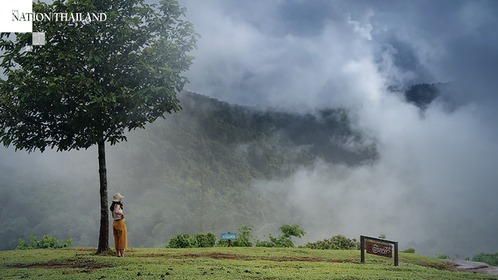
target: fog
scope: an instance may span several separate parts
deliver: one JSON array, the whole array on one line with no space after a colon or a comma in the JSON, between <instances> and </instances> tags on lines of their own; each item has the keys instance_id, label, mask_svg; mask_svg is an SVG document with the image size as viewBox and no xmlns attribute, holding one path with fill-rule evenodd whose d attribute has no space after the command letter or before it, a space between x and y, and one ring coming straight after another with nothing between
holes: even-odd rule
<instances>
[{"instance_id":1,"label":"fog","mask_svg":"<svg viewBox=\"0 0 498 280\"><path fill-rule=\"evenodd\" d=\"M340 107L348 109L359 131L376 144L380 159L369 164L354 167L338 166L317 162L314 169L305 168L286 180L257 182L258 190L271 191L291 187L285 202L298 209L295 220L304 221L310 239L328 238L334 234L345 234L352 237L383 234L426 255L442 254L466 256L480 252L495 252L498 244L493 235L497 230L496 203L498 176L494 170L498 160L496 113L497 64L498 58L497 3L493 1L252 1L239 2L216 0L202 2L183 0L182 4L188 8L187 18L195 24L197 32L202 35L195 53L196 60L188 75L191 82L187 89L235 103L264 107L276 107L292 111L330 107ZM435 82L450 82L451 89L446 100L435 100L425 112L407 102L388 88Z\"/></svg>"},{"instance_id":2,"label":"fog","mask_svg":"<svg viewBox=\"0 0 498 280\"><path fill-rule=\"evenodd\" d=\"M354 166L327 163L319 160L311 167L304 167L288 178L281 180L261 180L254 182L254 188L262 193L287 191L285 196L273 203L293 208L292 219L282 219L286 223L301 223L307 234L303 241L314 241L341 234L358 239L360 234L376 236L383 234L389 239L399 241L401 248L414 247L417 253L433 256L437 254L466 257L483 252L497 253L498 241L495 236L498 231L498 205L495 201L498 194L498 149L495 143L498 135L496 121L498 71L496 63L498 59L498 1L275 1L181 0L180 4L188 8L186 17L201 35L191 70L186 74L191 82L186 89L236 104L298 112L327 108L347 108L355 130L362 132L365 145L375 144L379 157L375 160ZM29 154L2 148L0 152L2 169L23 168L30 177L48 173L73 183L74 200L83 197L98 208L97 167L97 151L93 150L65 153L50 152ZM446 99L436 99L425 111L404 100L403 96L391 90L415 83L450 82L451 86ZM124 171L114 170L109 164L109 193L120 190L117 177ZM87 214L98 219L98 209ZM113 149L109 149L109 162L113 163ZM85 237L97 241L98 232L95 226L95 236ZM5 182L11 179L5 172L1 177ZM133 194L130 199L139 199L139 194Z\"/></svg>"}]
</instances>

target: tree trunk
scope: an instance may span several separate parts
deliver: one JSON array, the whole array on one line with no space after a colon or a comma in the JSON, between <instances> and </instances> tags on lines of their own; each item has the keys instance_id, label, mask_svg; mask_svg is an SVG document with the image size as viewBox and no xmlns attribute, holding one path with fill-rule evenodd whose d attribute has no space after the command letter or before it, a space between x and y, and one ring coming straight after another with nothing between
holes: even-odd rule
<instances>
[{"instance_id":1,"label":"tree trunk","mask_svg":"<svg viewBox=\"0 0 498 280\"><path fill-rule=\"evenodd\" d=\"M100 205L101 209L99 241L98 246L97 254L100 254L109 250L109 227L108 204L107 200L108 196L107 191L107 175L106 171L105 150L105 143L103 140L98 142L98 153L99 167L100 189Z\"/></svg>"}]
</instances>

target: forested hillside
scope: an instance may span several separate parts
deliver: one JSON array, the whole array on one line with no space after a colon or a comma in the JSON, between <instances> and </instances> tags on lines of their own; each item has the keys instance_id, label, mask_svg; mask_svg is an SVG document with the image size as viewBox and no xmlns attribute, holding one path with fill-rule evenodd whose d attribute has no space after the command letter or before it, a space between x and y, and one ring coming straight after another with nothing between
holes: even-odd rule
<instances>
[{"instance_id":1,"label":"forested hillside","mask_svg":"<svg viewBox=\"0 0 498 280\"><path fill-rule=\"evenodd\" d=\"M257 234L263 235L283 221L294 223L291 210L274 206L273 199L278 199L278 194L260 193L252 184L258 180L276 180L285 178L294 173L297 168L310 165L318 159L326 162L347 165L357 165L376 157L375 146L359 144L363 136L352 130L347 112L340 109L330 109L303 115L270 110L264 111L233 105L193 93L183 93L179 96L183 109L140 130L129 132L127 142L110 147L108 165L110 195L117 190L125 196L125 209L130 236L130 246L164 246L173 235L184 233L211 232L217 235L226 231L235 231L243 225L252 226ZM67 156L50 153L27 155L5 149L0 160L0 194L0 249L14 249L18 238L27 238L31 234L39 237L44 233L60 239L73 238L73 245L96 246L98 233L98 191L96 155L93 151L81 151Z\"/></svg>"}]
</instances>

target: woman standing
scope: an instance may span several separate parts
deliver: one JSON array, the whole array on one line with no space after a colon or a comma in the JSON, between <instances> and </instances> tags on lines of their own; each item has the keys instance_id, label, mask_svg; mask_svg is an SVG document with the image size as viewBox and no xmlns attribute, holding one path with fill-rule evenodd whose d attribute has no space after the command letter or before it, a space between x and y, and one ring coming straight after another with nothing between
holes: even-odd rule
<instances>
[{"instance_id":1,"label":"woman standing","mask_svg":"<svg viewBox=\"0 0 498 280\"><path fill-rule=\"evenodd\" d=\"M127 247L127 230L125 222L125 216L123 212L123 205L122 200L124 197L119 193L114 193L112 203L110 209L112 214L113 220L113 232L116 252L118 257L124 257L124 251Z\"/></svg>"}]
</instances>

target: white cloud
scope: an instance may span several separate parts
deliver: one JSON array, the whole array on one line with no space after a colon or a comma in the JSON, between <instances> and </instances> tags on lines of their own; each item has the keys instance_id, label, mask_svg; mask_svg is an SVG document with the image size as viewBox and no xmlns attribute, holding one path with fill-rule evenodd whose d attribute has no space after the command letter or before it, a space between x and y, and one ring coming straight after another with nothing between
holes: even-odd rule
<instances>
[{"instance_id":1,"label":"white cloud","mask_svg":"<svg viewBox=\"0 0 498 280\"><path fill-rule=\"evenodd\" d=\"M199 47L198 58L189 74L192 83L190 89L236 103L282 107L297 111L303 108L349 107L357 128L377 141L380 159L371 165L349 168L318 163L314 169L300 171L284 182L259 182L259 186L271 189L290 188L287 201L299 209L316 236L326 237L332 227L336 234L351 234L355 236L371 231L375 234L383 233L419 247L425 253L467 254L478 253L498 245L490 232L496 232L498 222L492 214L498 210L492 198L497 196L495 188L498 178L492 168L498 164L498 151L493 143L498 131L494 123L496 103L495 93L498 79L496 68L498 33L496 29L498 5L491 1L461 1L457 2L411 1L337 1L327 6L320 2L314 4L330 9L310 23L310 17L294 6L291 10L296 14L282 20L278 11L299 2L245 3L243 12L236 4L224 6L219 2L203 3L205 10L199 10L189 1L184 2L195 10L191 18L200 27L204 42ZM442 82L453 81L450 96L459 105L450 112L436 102L423 114L414 106L405 103L403 98L388 92L387 85L417 82ZM209 15L209 22L196 21L203 12ZM298 28L287 21L292 20L309 24ZM476 245L467 240L472 237L483 240ZM206 23L217 27L204 28ZM254 24L256 17L262 24Z\"/></svg>"}]
</instances>

